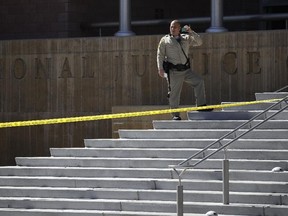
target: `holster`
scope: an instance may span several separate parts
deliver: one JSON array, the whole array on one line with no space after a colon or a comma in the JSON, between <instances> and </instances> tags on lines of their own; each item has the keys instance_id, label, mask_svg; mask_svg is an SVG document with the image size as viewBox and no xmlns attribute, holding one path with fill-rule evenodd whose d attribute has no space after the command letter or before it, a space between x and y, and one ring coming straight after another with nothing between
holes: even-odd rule
<instances>
[{"instance_id":1,"label":"holster","mask_svg":"<svg viewBox=\"0 0 288 216\"><path fill-rule=\"evenodd\" d=\"M166 77L168 89L167 98L171 97L170 96L171 89L170 84L170 76L169 72L170 68L169 64L172 64L167 61L163 61L163 68L166 74L167 74L167 79Z\"/></svg>"},{"instance_id":2,"label":"holster","mask_svg":"<svg viewBox=\"0 0 288 216\"><path fill-rule=\"evenodd\" d=\"M167 61L163 61L163 68L165 72L165 73L169 74L170 66L171 63Z\"/></svg>"}]
</instances>

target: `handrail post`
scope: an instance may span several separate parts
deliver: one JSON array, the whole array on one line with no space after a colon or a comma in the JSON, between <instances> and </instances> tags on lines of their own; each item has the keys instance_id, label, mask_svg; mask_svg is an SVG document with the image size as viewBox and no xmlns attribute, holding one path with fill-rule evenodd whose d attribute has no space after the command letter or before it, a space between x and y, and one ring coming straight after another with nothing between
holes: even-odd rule
<instances>
[{"instance_id":1,"label":"handrail post","mask_svg":"<svg viewBox=\"0 0 288 216\"><path fill-rule=\"evenodd\" d=\"M179 184L177 187L177 216L183 216L183 185Z\"/></svg>"},{"instance_id":2,"label":"handrail post","mask_svg":"<svg viewBox=\"0 0 288 216\"><path fill-rule=\"evenodd\" d=\"M222 170L223 186L223 204L229 204L229 161L228 159L224 159L222 165L222 169L224 170Z\"/></svg>"},{"instance_id":3,"label":"handrail post","mask_svg":"<svg viewBox=\"0 0 288 216\"><path fill-rule=\"evenodd\" d=\"M177 216L183 216L183 211L184 213L183 206L183 199L184 201L183 194L183 186L181 182L181 179L182 173L183 175L186 170L185 168L183 171L178 172L176 168L174 167L173 169L176 173L178 177L179 183L177 186L176 203L176 210Z\"/></svg>"}]
</instances>

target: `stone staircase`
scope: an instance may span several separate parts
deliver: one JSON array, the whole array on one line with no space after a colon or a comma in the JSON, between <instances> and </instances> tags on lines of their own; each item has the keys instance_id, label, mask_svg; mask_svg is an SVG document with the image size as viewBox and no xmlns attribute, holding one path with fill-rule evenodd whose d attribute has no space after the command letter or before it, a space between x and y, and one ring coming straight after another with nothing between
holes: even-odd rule
<instances>
[{"instance_id":1,"label":"stone staircase","mask_svg":"<svg viewBox=\"0 0 288 216\"><path fill-rule=\"evenodd\" d=\"M0 167L0 216L7 216L81 216L176 216L176 188L178 184L178 176L168 165L176 165L241 124L248 118L260 112L266 105L261 104L257 106L231 108L221 111L215 111L211 113L197 112L188 113L189 121L178 121L162 120L153 122L154 129L148 130L119 130L120 139L85 139L85 148L51 148L51 157L16 157L17 166L5 167ZM203 216L209 211L215 211L220 216L288 216L288 111L284 111L262 126L234 143L228 148L228 157L230 161L230 205L222 205L222 167L223 153L220 152L196 168L187 171L183 177L182 183L184 187L184 216ZM256 99L274 98L287 96L287 93L258 93ZM279 172L271 171L276 167L281 167L283 171ZM224 143L231 139L224 139ZM208 153L214 150L209 148ZM272 110L270 114L276 111Z\"/></svg>"}]
</instances>

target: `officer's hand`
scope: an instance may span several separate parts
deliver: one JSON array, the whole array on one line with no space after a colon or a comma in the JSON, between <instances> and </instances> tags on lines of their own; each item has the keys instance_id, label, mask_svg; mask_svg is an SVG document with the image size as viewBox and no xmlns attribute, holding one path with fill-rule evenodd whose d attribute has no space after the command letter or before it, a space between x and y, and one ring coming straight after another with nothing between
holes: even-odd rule
<instances>
[{"instance_id":1,"label":"officer's hand","mask_svg":"<svg viewBox=\"0 0 288 216\"><path fill-rule=\"evenodd\" d=\"M192 33L192 30L190 26L188 25L186 25L182 28L184 28L186 32L191 33Z\"/></svg>"},{"instance_id":2,"label":"officer's hand","mask_svg":"<svg viewBox=\"0 0 288 216\"><path fill-rule=\"evenodd\" d=\"M158 72L159 76L163 78L165 78L165 73L164 69L159 69Z\"/></svg>"}]
</instances>

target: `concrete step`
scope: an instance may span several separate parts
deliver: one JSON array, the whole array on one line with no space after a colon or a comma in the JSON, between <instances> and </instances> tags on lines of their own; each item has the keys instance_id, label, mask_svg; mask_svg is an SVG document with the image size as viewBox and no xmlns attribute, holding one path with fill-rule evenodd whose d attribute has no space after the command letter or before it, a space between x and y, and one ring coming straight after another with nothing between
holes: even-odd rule
<instances>
[{"instance_id":1,"label":"concrete step","mask_svg":"<svg viewBox=\"0 0 288 216\"><path fill-rule=\"evenodd\" d=\"M120 129L119 134L120 138L125 139L201 139L199 138L208 139L216 139L221 137L225 135L232 130L226 129L169 129L161 129L157 130L153 129L147 130L126 130ZM255 129L247 134L242 138L255 139L288 139L288 129ZM242 129L238 131L236 133L237 136L245 132L245 129ZM230 138L232 137L227 137Z\"/></svg>"},{"instance_id":2,"label":"concrete step","mask_svg":"<svg viewBox=\"0 0 288 216\"><path fill-rule=\"evenodd\" d=\"M91 199L61 199L37 198L17 197L8 199L8 198L0 198L0 208L17 208L56 209L94 210L125 211L154 212L163 212L172 213L176 212L176 201L161 201L123 200L111 199L107 200ZM186 202L184 204L184 212L205 213L211 209L222 214L233 214L233 212L237 212L237 214L241 214L264 215L269 215L269 211L273 208L274 215L285 215L288 210L287 206L274 205L248 204L239 204L235 203L228 205L224 205L220 203Z\"/></svg>"},{"instance_id":3,"label":"concrete step","mask_svg":"<svg viewBox=\"0 0 288 216\"><path fill-rule=\"evenodd\" d=\"M7 197L8 199L11 197L50 198L80 199L111 199L142 200L171 201L175 201L176 195L176 190L142 190L130 189L104 188L65 188L21 187L0 187L0 193L2 198ZM229 200L233 203L267 204L280 205L288 205L288 198L287 194L277 193L258 193L236 192L230 192ZM209 191L189 190L185 190L184 196L184 200L192 202L213 202L222 203L222 191Z\"/></svg>"},{"instance_id":4,"label":"concrete step","mask_svg":"<svg viewBox=\"0 0 288 216\"><path fill-rule=\"evenodd\" d=\"M275 104L275 102L270 102L272 103L268 103L252 104L243 106L239 106L225 107L221 110L228 111L236 110L239 111L243 111L260 110L265 110ZM287 104L284 103L286 102L281 102L280 104L275 106L270 109L274 110L278 110ZM227 105L236 103L238 102L223 102L220 104L225 105Z\"/></svg>"},{"instance_id":5,"label":"concrete step","mask_svg":"<svg viewBox=\"0 0 288 216\"><path fill-rule=\"evenodd\" d=\"M190 147L196 148L200 148L202 149L218 139L134 139L136 140L130 139L86 139L84 140L86 148L123 148L121 149L130 148L163 148L161 149L170 148L192 148ZM288 150L288 144L287 139L239 139L232 144L230 148L235 149L265 149L284 150ZM221 142L224 144L232 140L230 139L226 139ZM172 126L175 123L171 123ZM167 130L169 127L167 125ZM183 126L179 126L181 127L177 129L179 129Z\"/></svg>"},{"instance_id":6,"label":"concrete step","mask_svg":"<svg viewBox=\"0 0 288 216\"><path fill-rule=\"evenodd\" d=\"M34 177L2 176L0 178L0 186L13 186L17 187L21 186L46 187L57 187L80 188L115 188L138 189L155 189L155 182L151 179L140 179L132 178L134 179L124 178L96 178L88 177L90 178L78 177L42 177L40 176Z\"/></svg>"},{"instance_id":7,"label":"concrete step","mask_svg":"<svg viewBox=\"0 0 288 216\"><path fill-rule=\"evenodd\" d=\"M47 158L17 158L16 161L19 166L53 167L60 167L58 166L67 167L101 167L101 166L107 168L116 168L114 167L123 168L127 167L134 168L132 167L153 168L166 168L170 165L176 165L192 155L189 156L181 158L161 158L157 159L155 158L147 159L141 158L124 158L120 159L110 158L97 159L91 158L59 158L55 157ZM244 170L242 169L253 170L264 170L271 171L275 167L281 167L285 170L288 170L287 160L279 160L239 159L230 159L230 168ZM222 167L223 158L215 159L210 159L198 165L197 168L206 168L217 169ZM192 159L189 164L196 163L199 159ZM136 165L140 162L140 166ZM130 164L132 166L126 166Z\"/></svg>"},{"instance_id":8,"label":"concrete step","mask_svg":"<svg viewBox=\"0 0 288 216\"><path fill-rule=\"evenodd\" d=\"M249 108L249 106L253 106L251 105L248 106L242 107L233 107L225 108L224 107L222 111L204 112L192 111L187 112L187 119L190 120L221 120L225 121L230 120L238 121L245 120L247 121L253 117L259 114L263 113L263 111L267 109L265 107L257 107L253 104L254 108ZM288 118L288 111L286 108L285 110L272 117L271 120L287 120ZM269 111L264 115L263 114L257 119L264 119L266 115L268 117L279 111L277 110L273 109Z\"/></svg>"},{"instance_id":9,"label":"concrete step","mask_svg":"<svg viewBox=\"0 0 288 216\"><path fill-rule=\"evenodd\" d=\"M115 158L111 157L103 158L87 158L57 157L17 157L16 160L17 165L22 166L35 166L48 167L46 166L55 167L60 167L58 166L67 167L121 167L126 168L124 167L139 168L152 168L150 167L158 168L166 168L172 164L177 164L186 158L181 159L149 158Z\"/></svg>"},{"instance_id":10,"label":"concrete step","mask_svg":"<svg viewBox=\"0 0 288 216\"><path fill-rule=\"evenodd\" d=\"M44 177L40 176L34 177L4 176L0 176L0 186L5 187L9 186L18 187L56 187L79 188L107 188L130 189L147 189L170 190L175 189L178 184L179 179L166 179L144 178L99 178L91 177L87 178L81 177ZM288 193L288 183L285 181L260 181L248 180L244 181L240 180L231 180L229 185L230 191L241 192L282 193ZM222 191L222 181L220 180L187 179L182 179L182 184L185 190L219 191Z\"/></svg>"},{"instance_id":11,"label":"concrete step","mask_svg":"<svg viewBox=\"0 0 288 216\"><path fill-rule=\"evenodd\" d=\"M101 159L87 158L88 159L80 158L55 158L17 158L17 163L21 166L51 166L60 167L58 166L67 167L93 167L97 166L109 168L124 168L128 167L133 168L166 168L170 165L174 165L178 164L187 158L163 158L159 159L155 158L148 159L138 158L121 158L117 159L113 158L105 158ZM236 159L230 159L230 167L233 169L237 169L244 170L242 169L253 170L264 170L271 171L275 167L281 167L285 170L287 170L287 160L270 160ZM206 168L216 169L221 168L223 158L216 159L210 159L196 167L200 169L203 168L208 169ZM189 164L195 163L199 159L193 159ZM128 163L124 161L129 161Z\"/></svg>"},{"instance_id":12,"label":"concrete step","mask_svg":"<svg viewBox=\"0 0 288 216\"><path fill-rule=\"evenodd\" d=\"M280 99L285 97L288 96L288 92L263 92L261 93L255 93L256 100L262 100L273 99L277 99L281 98Z\"/></svg>"},{"instance_id":13,"label":"concrete step","mask_svg":"<svg viewBox=\"0 0 288 216\"><path fill-rule=\"evenodd\" d=\"M125 211L107 211L87 210L78 210L60 209L62 210L54 209L47 209L43 210L41 209L37 209L5 208L0 208L0 215L7 216L45 216L58 216L111 216L175 216L175 213L159 212L147 212ZM185 216L203 216L204 214L205 213L200 214L192 213L185 213ZM221 216L254 216L252 215L246 215L232 214L234 215L221 214Z\"/></svg>"},{"instance_id":14,"label":"concrete step","mask_svg":"<svg viewBox=\"0 0 288 216\"><path fill-rule=\"evenodd\" d=\"M188 120L248 120L255 116L257 113L252 112L248 112L244 111L243 112L237 111L238 112L232 111L220 111L206 112L192 111L187 113Z\"/></svg>"},{"instance_id":15,"label":"concrete step","mask_svg":"<svg viewBox=\"0 0 288 216\"><path fill-rule=\"evenodd\" d=\"M285 110L280 113L279 113L275 116L270 119L271 120L287 120L288 118L288 111L287 109ZM266 114L266 116L267 118L273 115L278 111L276 110L270 110L272 111L268 111ZM256 111L248 111L251 112L257 113L261 113L264 111L260 110L258 111L254 110ZM263 119L265 118L262 114L261 118L258 119Z\"/></svg>"},{"instance_id":16,"label":"concrete step","mask_svg":"<svg viewBox=\"0 0 288 216\"><path fill-rule=\"evenodd\" d=\"M170 168L160 168L162 169L152 168L96 168L62 167L4 167L0 169L0 176L30 177L82 177L86 178L90 177L94 178L95 177L102 178L100 177L123 178L147 178L148 175L150 178L167 179L177 179L178 177L174 171ZM288 172L272 172L272 170L242 170L230 169L230 179L233 180L275 181L285 181L288 177ZM219 163L218 167L213 169L212 168L208 169L189 169L185 171L184 177L188 179L222 180L222 168ZM236 167L232 160L231 165ZM259 167L262 169L266 169L268 168Z\"/></svg>"},{"instance_id":17,"label":"concrete step","mask_svg":"<svg viewBox=\"0 0 288 216\"><path fill-rule=\"evenodd\" d=\"M60 148L50 148L51 156L54 157L95 157L99 158L100 157L131 158L183 158L187 158L193 155L202 150L203 149L197 148L184 148L180 149L176 148L167 148L163 149L155 148L124 148L126 149L118 148ZM259 154L259 149L233 149L233 145L232 143L227 154L230 159L246 159L281 160L285 160L288 156L288 150L261 150L261 154ZM215 155L210 158L224 158L223 150ZM215 147L208 150L204 153L207 155L215 151L217 146L219 145L215 145Z\"/></svg>"},{"instance_id":18,"label":"concrete step","mask_svg":"<svg viewBox=\"0 0 288 216\"><path fill-rule=\"evenodd\" d=\"M188 120L248 120L255 116L256 115L261 113L265 110L229 110L225 111L226 110L222 111L205 112L201 112L195 111L187 112L187 116ZM286 109L280 113L270 119L274 120L287 120L288 118L288 110ZM276 113L279 110L271 110L266 113L267 118L268 117ZM264 118L263 114L259 119L264 119Z\"/></svg>"},{"instance_id":19,"label":"concrete step","mask_svg":"<svg viewBox=\"0 0 288 216\"><path fill-rule=\"evenodd\" d=\"M157 121L153 121L153 128L156 129L234 129L247 122L246 120L185 120L181 121L161 120L155 120ZM264 123L257 128L261 129L287 129L288 127L288 120L271 120L269 121ZM252 127L262 122L261 120L255 120L245 126L244 125L243 129L247 129Z\"/></svg>"}]
</instances>

